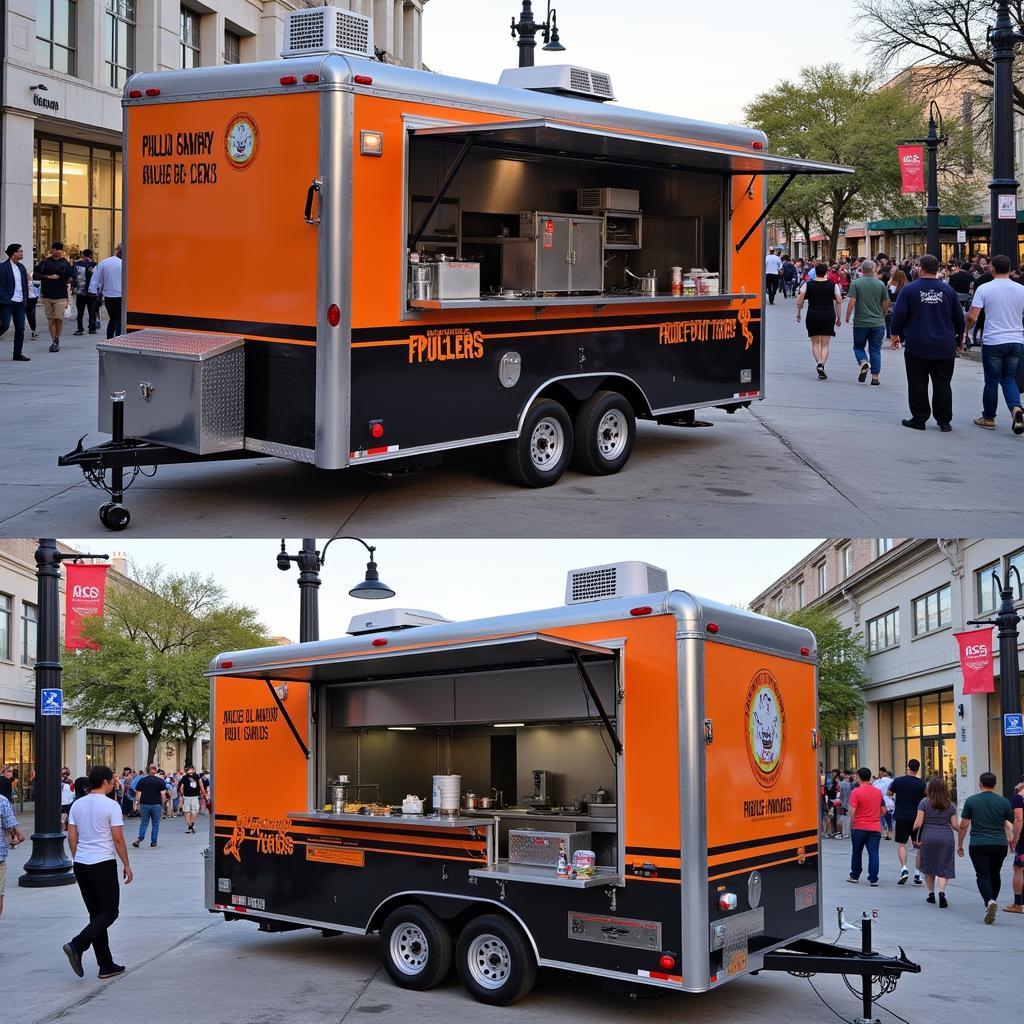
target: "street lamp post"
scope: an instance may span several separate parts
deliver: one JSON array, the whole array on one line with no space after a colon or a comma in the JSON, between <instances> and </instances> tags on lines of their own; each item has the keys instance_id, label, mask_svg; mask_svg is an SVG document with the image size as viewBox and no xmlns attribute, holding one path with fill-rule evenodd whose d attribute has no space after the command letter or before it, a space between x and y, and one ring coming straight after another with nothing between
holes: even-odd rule
<instances>
[{"instance_id":1,"label":"street lamp post","mask_svg":"<svg viewBox=\"0 0 1024 1024\"><path fill-rule=\"evenodd\" d=\"M37 658L35 664L35 730L34 831L31 837L33 848L19 881L21 887L46 887L71 884L75 882L72 866L64 851L65 832L61 828L60 818L61 796L60 788L61 770L62 702L59 624L60 611L59 604L60 564L63 559L107 558L107 555L66 554L59 551L56 539L42 538L35 553L37 583ZM44 692L49 697L44 710Z\"/></svg>"},{"instance_id":2,"label":"street lamp post","mask_svg":"<svg viewBox=\"0 0 1024 1024\"><path fill-rule=\"evenodd\" d=\"M932 100L929 110L928 135L922 139L903 140L903 144L912 144L925 145L927 152L927 194L926 217L926 251L941 260L940 223L940 210L938 192L938 147L948 142L948 137L943 134L942 115L936 103Z\"/></svg>"},{"instance_id":3,"label":"street lamp post","mask_svg":"<svg viewBox=\"0 0 1024 1024\"><path fill-rule=\"evenodd\" d=\"M535 21L532 8L532 0L524 0L518 23L513 16L511 27L513 40L518 34L519 60L519 67L534 67L534 53L536 46L535 36L538 31L542 31L545 44L544 51L563 52L565 48L560 42L557 23L557 11L551 8L551 0L548 0L546 20L540 25Z\"/></svg>"},{"instance_id":4,"label":"street lamp post","mask_svg":"<svg viewBox=\"0 0 1024 1024\"><path fill-rule=\"evenodd\" d=\"M1013 794L1015 785L1024 780L1024 737L1006 735L1005 715L1021 715L1020 684L1020 670L1018 646L1018 624L1022 621L1015 608L1011 574L1016 574L1018 596L1023 596L1020 573L1015 566L1011 566L1004 582L993 571L993 579L1000 590L1001 603L994 619L998 629L1000 668L1000 711L1003 727L1001 769L1003 790L1008 799Z\"/></svg>"},{"instance_id":5,"label":"street lamp post","mask_svg":"<svg viewBox=\"0 0 1024 1024\"><path fill-rule=\"evenodd\" d=\"M369 558L364 579L349 590L350 596L361 599L384 599L396 596L395 592L380 580L376 562L374 556L376 548L368 544L360 538L352 536L336 535L329 539L322 552L316 549L316 538L304 538L298 555L287 554L285 540L281 539L281 549L277 556L277 567L286 572L294 561L299 567L300 609L299 643L311 642L319 639L318 591L321 584L319 570L324 566L327 549L336 540L351 540L362 544L369 554Z\"/></svg>"},{"instance_id":6,"label":"street lamp post","mask_svg":"<svg viewBox=\"0 0 1024 1024\"><path fill-rule=\"evenodd\" d=\"M1005 255L1010 258L1012 267L1018 265L1017 193L1019 185L1015 178L1014 137L1013 63L1015 45L1024 38L1014 27L1010 16L1008 0L998 0L996 23L989 29L988 38L992 52L993 78L993 176L989 186L991 197L991 244L990 255Z\"/></svg>"}]
</instances>

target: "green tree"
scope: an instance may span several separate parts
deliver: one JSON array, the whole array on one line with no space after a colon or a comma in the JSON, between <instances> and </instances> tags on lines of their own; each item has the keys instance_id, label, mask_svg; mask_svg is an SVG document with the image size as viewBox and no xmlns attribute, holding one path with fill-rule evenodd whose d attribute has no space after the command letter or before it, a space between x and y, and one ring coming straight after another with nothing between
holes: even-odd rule
<instances>
[{"instance_id":1,"label":"green tree","mask_svg":"<svg viewBox=\"0 0 1024 1024\"><path fill-rule=\"evenodd\" d=\"M926 131L925 103L899 84L877 90L870 75L861 71L846 71L838 63L803 68L797 81L786 79L754 99L745 109L748 124L767 133L771 150L786 156L852 166L854 174L813 176L794 183L776 208L779 217L791 219L809 235L813 223L828 240L827 256L834 256L843 226L860 223L873 215L910 216L921 213L920 198L902 196L897 144L906 137L922 137ZM962 177L962 168L950 173L950 178Z\"/></svg>"},{"instance_id":2,"label":"green tree","mask_svg":"<svg viewBox=\"0 0 1024 1024\"><path fill-rule=\"evenodd\" d=\"M825 742L835 743L851 721L860 717L864 709L863 687L868 680L864 671L865 653L861 636L845 626L826 608L806 608L779 616L783 620L810 630L816 636L819 667L819 726L821 737Z\"/></svg>"},{"instance_id":3,"label":"green tree","mask_svg":"<svg viewBox=\"0 0 1024 1024\"><path fill-rule=\"evenodd\" d=\"M83 650L65 663L63 681L68 707L83 725L115 720L137 726L147 741L147 763L153 762L160 739L167 734L191 742L209 722L209 685L203 674L213 656L224 650L262 646L267 640L253 608L227 603L225 591L214 579L194 573L174 575L159 565L135 571L133 583L108 589L104 616L85 620L82 633L99 645L97 650Z\"/></svg>"}]
</instances>

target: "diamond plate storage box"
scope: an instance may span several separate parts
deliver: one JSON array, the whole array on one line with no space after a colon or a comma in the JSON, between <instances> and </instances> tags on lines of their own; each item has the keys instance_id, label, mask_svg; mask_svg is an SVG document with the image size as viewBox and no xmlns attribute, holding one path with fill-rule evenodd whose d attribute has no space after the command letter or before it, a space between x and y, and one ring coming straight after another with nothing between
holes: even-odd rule
<instances>
[{"instance_id":1,"label":"diamond plate storage box","mask_svg":"<svg viewBox=\"0 0 1024 1024\"><path fill-rule=\"evenodd\" d=\"M557 868L560 853L564 854L567 863L571 865L573 853L581 849L592 849L592 833L588 831L580 831L568 833L522 829L510 829L508 835L508 863L544 867Z\"/></svg>"},{"instance_id":2,"label":"diamond plate storage box","mask_svg":"<svg viewBox=\"0 0 1024 1024\"><path fill-rule=\"evenodd\" d=\"M244 448L244 339L238 336L145 330L99 343L99 430L112 433L111 392L124 391L125 436L164 444L199 456Z\"/></svg>"}]
</instances>

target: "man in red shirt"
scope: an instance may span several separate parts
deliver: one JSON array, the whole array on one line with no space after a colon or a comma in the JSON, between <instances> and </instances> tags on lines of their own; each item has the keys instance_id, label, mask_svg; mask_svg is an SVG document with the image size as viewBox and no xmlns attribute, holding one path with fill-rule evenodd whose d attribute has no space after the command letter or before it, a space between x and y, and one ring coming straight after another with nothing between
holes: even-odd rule
<instances>
[{"instance_id":1,"label":"man in red shirt","mask_svg":"<svg viewBox=\"0 0 1024 1024\"><path fill-rule=\"evenodd\" d=\"M883 796L880 790L871 784L871 770L862 766L858 771L859 784L851 794L850 803L852 850L851 869L848 881L857 885L863 868L863 852L866 845L868 852L868 878L870 886L877 886L879 873L879 845L881 834L880 818L883 804Z\"/></svg>"}]
</instances>

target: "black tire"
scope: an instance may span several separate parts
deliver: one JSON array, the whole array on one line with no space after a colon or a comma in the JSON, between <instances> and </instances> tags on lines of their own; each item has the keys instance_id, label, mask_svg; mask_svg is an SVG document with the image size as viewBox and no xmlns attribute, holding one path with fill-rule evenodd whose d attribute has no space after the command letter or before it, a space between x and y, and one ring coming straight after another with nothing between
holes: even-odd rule
<instances>
[{"instance_id":1,"label":"black tire","mask_svg":"<svg viewBox=\"0 0 1024 1024\"><path fill-rule=\"evenodd\" d=\"M102 505L101 505L98 511L98 515L102 525L109 528L108 525L107 516L109 511L113 506L113 502L108 502Z\"/></svg>"},{"instance_id":2,"label":"black tire","mask_svg":"<svg viewBox=\"0 0 1024 1024\"><path fill-rule=\"evenodd\" d=\"M501 1006L510 1005L525 997L531 990L536 980L537 966L533 951L521 929L508 919L498 915L483 915L472 920L465 926L459 936L456 948L456 966L462 982L475 999L486 1004Z\"/></svg>"},{"instance_id":3,"label":"black tire","mask_svg":"<svg viewBox=\"0 0 1024 1024\"><path fill-rule=\"evenodd\" d=\"M131 517L129 510L125 506L118 504L113 504L107 509L106 518L103 523L112 531L120 531L125 529L129 525Z\"/></svg>"},{"instance_id":4,"label":"black tire","mask_svg":"<svg viewBox=\"0 0 1024 1024\"><path fill-rule=\"evenodd\" d=\"M385 921L380 934L382 964L398 987L421 991L434 987L446 977L451 967L452 955L452 940L447 928L426 908L415 905L408 905L392 911Z\"/></svg>"},{"instance_id":5,"label":"black tire","mask_svg":"<svg viewBox=\"0 0 1024 1024\"><path fill-rule=\"evenodd\" d=\"M573 429L570 416L562 405L550 399L538 399L527 411L520 436L506 443L506 463L509 474L516 483L526 487L539 488L553 485L561 478L569 464L573 448Z\"/></svg>"},{"instance_id":6,"label":"black tire","mask_svg":"<svg viewBox=\"0 0 1024 1024\"><path fill-rule=\"evenodd\" d=\"M623 395L613 391L598 391L580 407L575 419L573 465L578 470L596 475L611 475L621 470L629 460L636 438L636 421L631 405Z\"/></svg>"}]
</instances>

